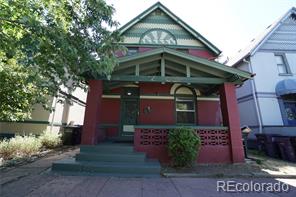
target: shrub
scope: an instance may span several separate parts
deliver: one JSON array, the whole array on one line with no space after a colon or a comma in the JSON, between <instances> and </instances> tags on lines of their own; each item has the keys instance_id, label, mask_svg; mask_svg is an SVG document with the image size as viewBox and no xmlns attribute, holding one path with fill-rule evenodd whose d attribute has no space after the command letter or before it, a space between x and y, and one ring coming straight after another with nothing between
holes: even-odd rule
<instances>
[{"instance_id":1,"label":"shrub","mask_svg":"<svg viewBox=\"0 0 296 197\"><path fill-rule=\"evenodd\" d=\"M176 167L184 167L191 166L196 159L200 146L201 141L199 136L197 135L193 129L187 128L176 128L178 129L173 129L169 131L168 147L169 153L172 158L173 164Z\"/></svg>"},{"instance_id":2,"label":"shrub","mask_svg":"<svg viewBox=\"0 0 296 197\"><path fill-rule=\"evenodd\" d=\"M0 142L0 155L5 160L14 158L19 157L28 157L32 155L37 153L40 150L41 146L40 140L34 136L30 135L28 136L17 136L8 140L4 140Z\"/></svg>"},{"instance_id":3,"label":"shrub","mask_svg":"<svg viewBox=\"0 0 296 197\"><path fill-rule=\"evenodd\" d=\"M20 137L22 136L18 136L15 138L13 138L12 141L15 139L19 144L16 145L19 147L18 154L22 157L28 157L33 155L39 152L42 146L42 145L39 139L32 135L28 135L30 136L26 136ZM17 138L19 137L19 139Z\"/></svg>"},{"instance_id":4,"label":"shrub","mask_svg":"<svg viewBox=\"0 0 296 197\"><path fill-rule=\"evenodd\" d=\"M17 148L13 146L10 144L10 140L5 139L0 142L0 157L1 157L5 160L11 159L15 155Z\"/></svg>"},{"instance_id":5,"label":"shrub","mask_svg":"<svg viewBox=\"0 0 296 197\"><path fill-rule=\"evenodd\" d=\"M61 134L54 132L48 131L44 131L40 137L39 138L43 147L48 148L54 148L61 145L62 144L61 135Z\"/></svg>"}]
</instances>

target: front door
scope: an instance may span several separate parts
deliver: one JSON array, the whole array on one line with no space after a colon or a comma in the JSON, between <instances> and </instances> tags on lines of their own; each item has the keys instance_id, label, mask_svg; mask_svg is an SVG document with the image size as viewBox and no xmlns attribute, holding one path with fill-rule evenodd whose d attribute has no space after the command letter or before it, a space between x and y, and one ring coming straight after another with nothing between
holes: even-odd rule
<instances>
[{"instance_id":1,"label":"front door","mask_svg":"<svg viewBox=\"0 0 296 197\"><path fill-rule=\"evenodd\" d=\"M133 139L134 131L134 127L137 123L139 112L139 90L140 89L132 87L134 88L124 88L122 93L121 102L121 120L120 137L124 137L123 138L132 140Z\"/></svg>"}]
</instances>

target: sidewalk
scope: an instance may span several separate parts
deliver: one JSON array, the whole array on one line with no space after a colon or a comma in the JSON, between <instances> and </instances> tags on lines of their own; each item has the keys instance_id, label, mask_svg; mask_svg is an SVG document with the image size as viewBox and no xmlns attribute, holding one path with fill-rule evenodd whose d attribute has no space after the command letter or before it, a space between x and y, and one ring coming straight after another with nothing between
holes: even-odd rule
<instances>
[{"instance_id":1,"label":"sidewalk","mask_svg":"<svg viewBox=\"0 0 296 197\"><path fill-rule=\"evenodd\" d=\"M32 163L17 167L8 169L0 172L0 196L6 197L39 196L51 196L55 197L64 196L77 196L122 197L152 197L156 196L163 197L177 197L216 196L258 196L274 197L283 196L292 197L296 196L296 179L288 179L288 180L269 178L230 178L221 177L209 178L131 178L113 177L91 176L65 176L55 173L50 173L49 170L53 161L68 157L74 156L78 149L57 153L40 159ZM247 183L251 181L266 183L285 182L290 184L290 191L287 193L260 193L256 192L244 193L235 193L217 192L217 182L222 180L227 181L234 181L243 183ZM230 172L231 168L227 169L221 165L221 169L216 166L208 165L204 165L204 167L199 169L205 172L213 171L217 172L223 168L224 172ZM232 167L237 165L228 165ZM239 165L237 169L242 168ZM247 166L249 164L242 164Z\"/></svg>"},{"instance_id":2,"label":"sidewalk","mask_svg":"<svg viewBox=\"0 0 296 197\"><path fill-rule=\"evenodd\" d=\"M68 157L72 157L79 151L78 147L76 148L69 148L68 150L64 151L55 151L31 163L25 164L20 166L12 167L1 169L0 174L1 179L0 180L0 187L6 184L20 179L24 177L38 175L44 172L50 168L51 168L52 162L58 160Z\"/></svg>"}]
</instances>

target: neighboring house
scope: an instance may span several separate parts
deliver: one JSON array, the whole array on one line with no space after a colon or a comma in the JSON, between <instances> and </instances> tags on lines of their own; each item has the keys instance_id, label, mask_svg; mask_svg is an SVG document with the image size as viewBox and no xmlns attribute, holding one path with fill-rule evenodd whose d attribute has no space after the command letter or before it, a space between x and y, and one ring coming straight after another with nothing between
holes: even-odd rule
<instances>
[{"instance_id":1,"label":"neighboring house","mask_svg":"<svg viewBox=\"0 0 296 197\"><path fill-rule=\"evenodd\" d=\"M257 74L252 80L245 82L243 86L237 89L237 95L241 121L241 125L249 125L254 131L250 138L255 139L254 133L268 133L292 136L296 136L296 8L292 8L282 17L277 21L268 27L265 31L259 38L252 40L251 45L239 53L236 57L231 59L227 64L236 68Z\"/></svg>"},{"instance_id":2,"label":"neighboring house","mask_svg":"<svg viewBox=\"0 0 296 197\"><path fill-rule=\"evenodd\" d=\"M33 111L30 119L24 121L14 122L0 121L0 135L7 136L11 134L41 134L45 130L57 132L62 131L63 127L69 124L76 125L83 125L85 107L86 97L87 93L83 90L78 88L70 95L64 92L60 92L59 97L52 97L49 102L49 107L51 105L52 111L45 110L41 105L37 105L33 106ZM67 98L65 103L65 95Z\"/></svg>"},{"instance_id":3,"label":"neighboring house","mask_svg":"<svg viewBox=\"0 0 296 197\"><path fill-rule=\"evenodd\" d=\"M184 127L191 127L201 136L202 146L199 154L198 161L204 163L231 163L244 162L244 157L238 110L235 93L236 87L252 77L251 73L232 68L214 61L221 52L204 37L197 32L160 3L156 3L125 25L120 30L123 40L122 44L128 48L128 53L117 52L119 64L113 72L110 80L103 77L89 80L89 85L82 138L82 145L94 145L107 140L115 142L129 142L135 151L146 153L149 158L154 158L164 162L169 160L167 149L168 131L173 128ZM92 166L91 169L97 172L106 172L106 165L115 173L115 168L125 168L125 172L135 172L142 164L135 165L131 158L140 155L123 155L125 146L119 147L114 143L103 146L82 146L81 153L75 158L81 162L70 161L56 162L53 169L78 169L70 166L77 166L81 169L88 170L87 166ZM127 165L121 166L120 162L131 162ZM92 163L84 161L94 161L98 163ZM115 164L110 162L119 162Z\"/></svg>"}]
</instances>

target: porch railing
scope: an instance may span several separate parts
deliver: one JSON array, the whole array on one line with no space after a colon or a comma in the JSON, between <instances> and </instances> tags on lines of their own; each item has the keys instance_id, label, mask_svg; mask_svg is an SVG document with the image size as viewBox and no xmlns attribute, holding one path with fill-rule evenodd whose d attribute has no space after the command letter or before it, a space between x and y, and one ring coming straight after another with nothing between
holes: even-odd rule
<instances>
[{"instance_id":1,"label":"porch railing","mask_svg":"<svg viewBox=\"0 0 296 197\"><path fill-rule=\"evenodd\" d=\"M167 145L168 141L168 133L170 129L177 128L181 126L163 125L138 125L136 126L135 127L135 131L134 142L136 146L162 146ZM187 128L191 128L195 130L196 133L200 136L201 140L201 145L204 146L229 146L230 142L229 137L228 127L196 126L187 126Z\"/></svg>"},{"instance_id":2,"label":"porch railing","mask_svg":"<svg viewBox=\"0 0 296 197\"><path fill-rule=\"evenodd\" d=\"M228 127L204 126L186 126L193 129L201 138L201 149L200 149L197 161L200 163L231 163L231 153L230 148L231 144L229 136L229 131ZM134 142L134 146L135 150L141 152L145 152L148 157L158 159L162 162L169 162L170 160L167 148L169 130L171 129L180 127L181 126L165 125L135 125Z\"/></svg>"}]
</instances>

